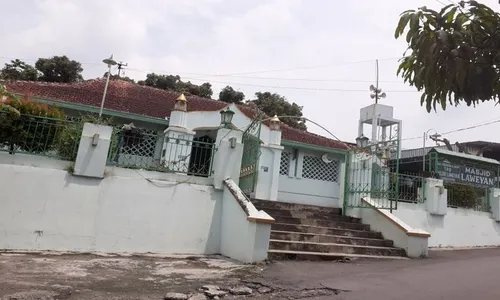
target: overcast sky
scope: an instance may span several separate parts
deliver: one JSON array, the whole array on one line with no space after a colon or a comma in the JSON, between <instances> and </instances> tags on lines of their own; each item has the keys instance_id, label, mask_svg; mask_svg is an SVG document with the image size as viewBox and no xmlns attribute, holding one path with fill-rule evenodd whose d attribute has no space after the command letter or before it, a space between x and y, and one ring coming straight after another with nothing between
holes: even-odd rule
<instances>
[{"instance_id":1,"label":"overcast sky","mask_svg":"<svg viewBox=\"0 0 500 300\"><path fill-rule=\"evenodd\" d=\"M100 77L107 69L100 61L113 53L115 58L130 64L125 75L140 80L149 72L178 75L197 84L207 81L212 82L215 100L221 88L230 85L246 94L247 99L251 99L256 91L272 91L283 95L289 100L303 106L305 116L323 125L342 139L351 141L356 138L359 109L372 103L368 86L375 81L375 58L380 60L380 86L388 95L381 102L395 107L395 117L403 120L403 138L421 137L403 141L403 148L421 147L422 133L431 128L443 132L500 119L499 107L485 103L475 108L465 106L429 113L419 104L420 94L396 77L397 64L406 47L404 40L394 40L394 28L402 11L426 5L432 9L443 6L437 0L353 0L349 1L317 0L146 0L33 0L9 1L3 0L2 11L9 12L0 18L1 37L0 58L1 65L13 58L20 58L32 63L39 57L65 55L82 63L85 79ZM497 141L500 127L498 123L447 135L451 141L486 140ZM499 5L497 0L483 0L482 2L498 10ZM309 130L328 136L320 129L309 123ZM450 0L438 0L448 4Z\"/></svg>"}]
</instances>

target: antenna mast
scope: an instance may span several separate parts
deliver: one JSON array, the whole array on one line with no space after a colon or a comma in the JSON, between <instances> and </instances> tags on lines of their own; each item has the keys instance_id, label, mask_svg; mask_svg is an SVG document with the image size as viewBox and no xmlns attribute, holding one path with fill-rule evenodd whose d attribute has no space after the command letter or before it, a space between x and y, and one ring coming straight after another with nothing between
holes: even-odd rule
<instances>
[{"instance_id":1,"label":"antenna mast","mask_svg":"<svg viewBox=\"0 0 500 300\"><path fill-rule=\"evenodd\" d=\"M120 77L121 71L123 68L128 66L128 63L125 63L121 61L117 63L118 69L118 77Z\"/></svg>"}]
</instances>

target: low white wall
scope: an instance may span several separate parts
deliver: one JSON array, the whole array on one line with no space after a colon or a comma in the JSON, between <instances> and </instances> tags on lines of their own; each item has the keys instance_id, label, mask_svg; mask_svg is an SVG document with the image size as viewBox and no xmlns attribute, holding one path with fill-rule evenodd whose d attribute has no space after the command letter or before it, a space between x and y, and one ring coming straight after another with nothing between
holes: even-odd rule
<instances>
[{"instance_id":1,"label":"low white wall","mask_svg":"<svg viewBox=\"0 0 500 300\"><path fill-rule=\"evenodd\" d=\"M44 166L53 163L53 168L27 166L11 164L0 164L0 187L2 191L0 198L0 249L19 250L51 250L143 253L147 252L166 253L182 253L205 254L220 253L220 224L222 208L222 192L212 188L210 179L115 168L107 169L105 179L99 180L72 176L60 168L67 164L55 161L43 160ZM150 180L159 177L174 180L170 182ZM193 181L199 184L188 184Z\"/></svg>"},{"instance_id":2,"label":"low white wall","mask_svg":"<svg viewBox=\"0 0 500 300\"><path fill-rule=\"evenodd\" d=\"M417 258L428 256L428 245L429 233L426 232L417 227L413 227L400 219L388 210L378 208L376 202L368 198L365 198L361 200L371 207L363 208L358 210L363 224L369 224L371 229L382 233L383 237L393 241L396 247L404 249L408 257Z\"/></svg>"},{"instance_id":3,"label":"low white wall","mask_svg":"<svg viewBox=\"0 0 500 300\"><path fill-rule=\"evenodd\" d=\"M258 211L242 192L233 180L229 179L224 182L222 211L221 234L221 254L248 263L262 261L266 259L269 245L271 225L275 220L263 211Z\"/></svg>"},{"instance_id":4,"label":"low white wall","mask_svg":"<svg viewBox=\"0 0 500 300\"><path fill-rule=\"evenodd\" d=\"M422 229L431 234L429 241L429 247L465 247L488 246L500 246L500 224L492 219L490 213L458 208L448 208L446 216L435 216L428 213L425 208L425 204L398 203L397 210L392 211L394 215L401 219L409 225L413 227Z\"/></svg>"}]
</instances>

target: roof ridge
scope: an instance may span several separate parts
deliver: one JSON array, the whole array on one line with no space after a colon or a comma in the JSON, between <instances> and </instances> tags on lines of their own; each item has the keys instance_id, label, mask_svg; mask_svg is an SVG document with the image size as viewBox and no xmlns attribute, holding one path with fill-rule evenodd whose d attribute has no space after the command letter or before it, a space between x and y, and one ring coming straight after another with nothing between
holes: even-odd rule
<instances>
[{"instance_id":1,"label":"roof ridge","mask_svg":"<svg viewBox=\"0 0 500 300\"><path fill-rule=\"evenodd\" d=\"M119 79L110 79L110 83L113 82L119 82L126 85L137 87L144 89L155 91L162 93L174 94L178 97L178 94L184 93L189 103L189 98L195 98L201 100L207 101L211 101L215 103L220 103L224 101L222 101L210 98L203 97L196 95L188 93L171 90L168 90L155 87L146 85L141 85L135 82L132 82ZM103 78L94 78L96 79L91 79L83 81L77 83L89 82L93 81L96 82L105 81L105 79ZM228 106L232 103L227 103Z\"/></svg>"},{"instance_id":2,"label":"roof ridge","mask_svg":"<svg viewBox=\"0 0 500 300\"><path fill-rule=\"evenodd\" d=\"M59 86L68 85L68 83L54 82L37 81L25 80L12 80L0 79L0 82L9 83L24 83L41 85L46 86Z\"/></svg>"}]
</instances>

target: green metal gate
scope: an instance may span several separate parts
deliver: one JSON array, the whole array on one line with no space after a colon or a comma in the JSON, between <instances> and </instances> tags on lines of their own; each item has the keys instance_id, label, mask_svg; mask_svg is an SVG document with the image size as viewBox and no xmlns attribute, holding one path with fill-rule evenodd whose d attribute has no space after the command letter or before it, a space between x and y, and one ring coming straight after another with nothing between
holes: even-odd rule
<instances>
[{"instance_id":1,"label":"green metal gate","mask_svg":"<svg viewBox=\"0 0 500 300\"><path fill-rule=\"evenodd\" d=\"M255 119L254 119L247 129L244 131L242 141L244 146L240 172L239 185L241 189L245 194L249 195L254 192L258 174L258 170L257 167L259 158L261 153L260 148L261 117L260 115Z\"/></svg>"},{"instance_id":2,"label":"green metal gate","mask_svg":"<svg viewBox=\"0 0 500 300\"><path fill-rule=\"evenodd\" d=\"M401 181L401 174L399 174L399 143L395 140L370 145L364 148L359 148L350 151L347 159L345 177L344 208L373 208L374 205L379 208L392 210L397 208L398 198L400 197ZM363 197L366 201L362 201Z\"/></svg>"}]
</instances>

